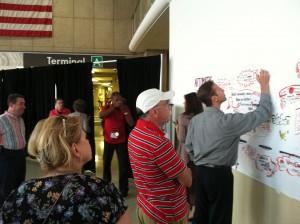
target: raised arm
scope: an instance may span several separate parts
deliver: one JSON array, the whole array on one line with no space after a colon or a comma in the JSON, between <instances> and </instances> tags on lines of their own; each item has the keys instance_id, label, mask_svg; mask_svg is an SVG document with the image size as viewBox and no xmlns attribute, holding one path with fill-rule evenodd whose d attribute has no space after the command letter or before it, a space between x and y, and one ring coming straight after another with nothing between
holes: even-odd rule
<instances>
[{"instance_id":1,"label":"raised arm","mask_svg":"<svg viewBox=\"0 0 300 224\"><path fill-rule=\"evenodd\" d=\"M111 112L115 110L115 108L113 105L108 108L108 105L107 107L106 105L107 109L102 108L102 109L99 113L99 117L102 119L106 118Z\"/></svg>"},{"instance_id":2,"label":"raised arm","mask_svg":"<svg viewBox=\"0 0 300 224\"><path fill-rule=\"evenodd\" d=\"M120 107L120 109L123 113L125 117L126 121L128 124L128 125L132 127L133 125L134 127L134 121L131 115L131 113L129 107L127 105L121 104Z\"/></svg>"},{"instance_id":3,"label":"raised arm","mask_svg":"<svg viewBox=\"0 0 300 224\"><path fill-rule=\"evenodd\" d=\"M268 72L269 71L264 70L261 70L259 74L256 74L256 78L260 85L261 89L261 93L270 94L269 90L269 86L270 76Z\"/></svg>"}]
</instances>

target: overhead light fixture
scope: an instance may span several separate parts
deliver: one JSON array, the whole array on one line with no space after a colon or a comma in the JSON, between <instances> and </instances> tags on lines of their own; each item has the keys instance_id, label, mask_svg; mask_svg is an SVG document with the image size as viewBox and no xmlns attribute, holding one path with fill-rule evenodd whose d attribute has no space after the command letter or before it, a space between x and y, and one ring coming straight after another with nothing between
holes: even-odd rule
<instances>
[{"instance_id":1,"label":"overhead light fixture","mask_svg":"<svg viewBox=\"0 0 300 224\"><path fill-rule=\"evenodd\" d=\"M110 83L103 83L105 82L101 83L101 85L105 87L108 87L112 84Z\"/></svg>"},{"instance_id":2,"label":"overhead light fixture","mask_svg":"<svg viewBox=\"0 0 300 224\"><path fill-rule=\"evenodd\" d=\"M92 69L91 73L94 74L96 73L94 69Z\"/></svg>"},{"instance_id":3,"label":"overhead light fixture","mask_svg":"<svg viewBox=\"0 0 300 224\"><path fill-rule=\"evenodd\" d=\"M99 80L95 78L92 78L92 82L98 82Z\"/></svg>"}]
</instances>

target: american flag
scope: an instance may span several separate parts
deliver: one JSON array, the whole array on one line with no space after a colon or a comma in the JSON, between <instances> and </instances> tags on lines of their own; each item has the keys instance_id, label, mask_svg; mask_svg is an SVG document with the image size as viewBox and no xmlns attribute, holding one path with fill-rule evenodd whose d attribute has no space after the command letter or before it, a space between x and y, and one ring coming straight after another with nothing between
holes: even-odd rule
<instances>
[{"instance_id":1,"label":"american flag","mask_svg":"<svg viewBox=\"0 0 300 224\"><path fill-rule=\"evenodd\" d=\"M0 0L0 36L8 36L31 37L52 37L52 0Z\"/></svg>"}]
</instances>

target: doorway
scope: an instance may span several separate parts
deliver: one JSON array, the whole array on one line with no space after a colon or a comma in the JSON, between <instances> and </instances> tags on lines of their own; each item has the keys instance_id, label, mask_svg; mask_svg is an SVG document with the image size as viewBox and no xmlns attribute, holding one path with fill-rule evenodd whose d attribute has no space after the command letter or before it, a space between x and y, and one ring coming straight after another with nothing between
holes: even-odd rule
<instances>
[{"instance_id":1,"label":"doorway","mask_svg":"<svg viewBox=\"0 0 300 224\"><path fill-rule=\"evenodd\" d=\"M115 91L119 91L119 86L117 74L117 70L115 69L93 69L92 82L93 80L93 90L94 110L95 132L95 138L100 137L101 135L99 131L99 126L101 127L100 123L99 112L103 106L111 104L110 103L110 99L111 93Z\"/></svg>"},{"instance_id":2,"label":"doorway","mask_svg":"<svg viewBox=\"0 0 300 224\"><path fill-rule=\"evenodd\" d=\"M92 72L93 90L93 98L94 110L93 111L94 121L95 149L95 156L96 172L97 176L102 177L103 167L103 157L102 159L104 146L103 130L101 124L101 120L99 117L99 113L102 107L110 104L111 94L116 91L120 92L119 91L119 86L117 70L109 68L93 68ZM111 166L112 173L118 170L118 164L116 156L114 155L112 163L112 168ZM119 175L116 173L113 177L117 177Z\"/></svg>"}]
</instances>

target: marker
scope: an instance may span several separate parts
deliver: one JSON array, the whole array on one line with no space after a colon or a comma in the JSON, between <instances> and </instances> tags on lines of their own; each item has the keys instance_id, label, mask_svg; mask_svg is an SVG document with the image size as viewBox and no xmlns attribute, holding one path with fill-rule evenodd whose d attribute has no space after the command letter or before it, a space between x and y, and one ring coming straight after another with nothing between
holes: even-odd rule
<instances>
[{"instance_id":1,"label":"marker","mask_svg":"<svg viewBox=\"0 0 300 224\"><path fill-rule=\"evenodd\" d=\"M238 167L239 163L237 162L235 166L236 170Z\"/></svg>"},{"instance_id":2,"label":"marker","mask_svg":"<svg viewBox=\"0 0 300 224\"><path fill-rule=\"evenodd\" d=\"M247 141L246 140L240 139L240 142L247 143Z\"/></svg>"},{"instance_id":3,"label":"marker","mask_svg":"<svg viewBox=\"0 0 300 224\"><path fill-rule=\"evenodd\" d=\"M258 146L267 150L272 150L272 148L267 146L261 145Z\"/></svg>"},{"instance_id":4,"label":"marker","mask_svg":"<svg viewBox=\"0 0 300 224\"><path fill-rule=\"evenodd\" d=\"M300 158L300 156L295 154L289 153L282 151L278 151L281 153L285 154L299 158Z\"/></svg>"}]
</instances>

